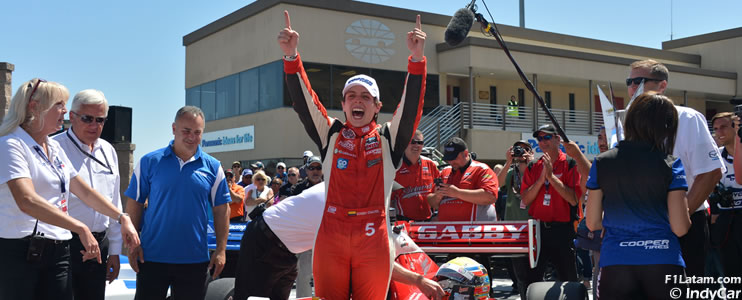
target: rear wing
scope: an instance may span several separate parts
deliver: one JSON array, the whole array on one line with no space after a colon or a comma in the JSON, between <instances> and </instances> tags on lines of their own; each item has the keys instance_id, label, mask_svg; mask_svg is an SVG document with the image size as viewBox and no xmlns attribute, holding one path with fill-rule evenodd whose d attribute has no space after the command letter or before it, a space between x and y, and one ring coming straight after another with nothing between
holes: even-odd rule
<instances>
[{"instance_id":1,"label":"rear wing","mask_svg":"<svg viewBox=\"0 0 742 300\"><path fill-rule=\"evenodd\" d=\"M424 251L429 254L434 253L487 253L498 254L502 256L514 255L518 256L523 255L528 256L531 268L536 266L540 252L540 228L539 221L531 219L527 221L468 222L414 222L404 223L407 232L414 242Z\"/></svg>"}]
</instances>

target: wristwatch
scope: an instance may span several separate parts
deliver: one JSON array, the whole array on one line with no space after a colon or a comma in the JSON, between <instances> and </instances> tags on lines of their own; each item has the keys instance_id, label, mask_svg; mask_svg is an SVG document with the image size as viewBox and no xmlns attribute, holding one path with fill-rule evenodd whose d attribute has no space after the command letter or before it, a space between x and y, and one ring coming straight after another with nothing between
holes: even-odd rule
<instances>
[{"instance_id":1,"label":"wristwatch","mask_svg":"<svg viewBox=\"0 0 742 300\"><path fill-rule=\"evenodd\" d=\"M298 58L298 53L297 55L293 55L289 56L290 55L284 55L283 58L288 61L291 61L296 60L297 56Z\"/></svg>"},{"instance_id":2,"label":"wristwatch","mask_svg":"<svg viewBox=\"0 0 742 300\"><path fill-rule=\"evenodd\" d=\"M117 220L120 225L121 223L121 219L123 216L127 216L128 218L129 214L127 213L120 213L118 216Z\"/></svg>"}]
</instances>

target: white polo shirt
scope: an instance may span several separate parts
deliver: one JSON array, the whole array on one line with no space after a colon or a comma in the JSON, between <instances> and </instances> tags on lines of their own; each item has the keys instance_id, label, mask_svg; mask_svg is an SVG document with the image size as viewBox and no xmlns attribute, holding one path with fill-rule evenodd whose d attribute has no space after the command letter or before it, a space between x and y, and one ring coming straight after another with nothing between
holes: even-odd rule
<instances>
[{"instance_id":1,"label":"white polo shirt","mask_svg":"<svg viewBox=\"0 0 742 300\"><path fill-rule=\"evenodd\" d=\"M720 154L718 148L709 132L705 117L699 112L691 108L680 106L675 106L678 113L678 125L673 155L681 160L685 171L689 191L697 175L712 171L718 168L724 173L726 169L724 164L720 158ZM695 211L705 210L709 208L708 202L704 200L703 204Z\"/></svg>"},{"instance_id":2,"label":"white polo shirt","mask_svg":"<svg viewBox=\"0 0 742 300\"><path fill-rule=\"evenodd\" d=\"M70 161L72 166L84 181L122 211L120 188L120 179L117 154L113 146L103 139L98 139L94 142L92 153L89 147L79 140L72 128L62 133L55 135L52 139L58 142ZM121 255L122 239L120 225L116 220L112 220L107 216L96 211L87 205L72 193L69 199L69 215L85 224L93 232L100 232L107 231L107 237L109 241L109 255ZM95 157L97 161L93 159L88 155Z\"/></svg>"},{"instance_id":3,"label":"white polo shirt","mask_svg":"<svg viewBox=\"0 0 742 300\"><path fill-rule=\"evenodd\" d=\"M51 139L47 139L49 154L48 160L39 144L22 128L19 127L11 133L0 138L0 181L0 218L3 224L0 228L0 238L12 239L25 237L32 234L37 219L22 212L18 207L9 189L7 182L19 178L31 178L35 192L42 198L47 200L51 205L67 213L69 194L69 180L78 175L58 143ZM46 238L58 240L68 240L72 237L70 231L62 228L39 221L37 231L43 233Z\"/></svg>"},{"instance_id":4,"label":"white polo shirt","mask_svg":"<svg viewBox=\"0 0 742 300\"><path fill-rule=\"evenodd\" d=\"M262 215L266 223L275 234L292 253L301 253L312 249L321 221L325 205L325 185L323 181L305 190L299 195L288 197L276 204L266 209Z\"/></svg>"}]
</instances>

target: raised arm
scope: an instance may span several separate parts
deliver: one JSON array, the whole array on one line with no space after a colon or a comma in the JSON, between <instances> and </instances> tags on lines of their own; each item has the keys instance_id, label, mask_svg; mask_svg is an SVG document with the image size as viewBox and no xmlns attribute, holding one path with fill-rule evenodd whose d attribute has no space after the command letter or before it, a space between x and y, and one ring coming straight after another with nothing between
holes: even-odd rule
<instances>
[{"instance_id":1,"label":"raised arm","mask_svg":"<svg viewBox=\"0 0 742 300\"><path fill-rule=\"evenodd\" d=\"M395 167L399 167L404 152L418 126L422 113L426 83L426 76L427 74L424 50L426 35L421 29L421 24L420 15L417 15L415 28L411 31L407 33L407 46L411 53L408 59L408 72L401 100L390 123L391 143L392 150L391 155Z\"/></svg>"},{"instance_id":2,"label":"raised arm","mask_svg":"<svg viewBox=\"0 0 742 300\"><path fill-rule=\"evenodd\" d=\"M286 75L285 79L289 95L293 103L293 108L296 111L310 138L319 148L324 156L329 139L329 132L334 123L335 118L330 118L327 113L318 96L312 89L298 52L299 33L295 31L291 28L289 13L284 11L286 27L279 32L278 39L278 43L284 55L284 71Z\"/></svg>"}]
</instances>

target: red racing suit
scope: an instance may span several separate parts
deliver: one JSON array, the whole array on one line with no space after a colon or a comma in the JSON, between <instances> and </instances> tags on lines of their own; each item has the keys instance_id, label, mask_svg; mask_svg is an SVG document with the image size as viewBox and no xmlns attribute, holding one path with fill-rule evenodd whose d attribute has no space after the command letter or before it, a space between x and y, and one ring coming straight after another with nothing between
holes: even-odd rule
<instances>
[{"instance_id":1,"label":"red racing suit","mask_svg":"<svg viewBox=\"0 0 742 300\"><path fill-rule=\"evenodd\" d=\"M422 155L414 165L409 162L406 157L403 160L403 164L396 174L395 181L405 188L393 192L392 199L397 201L395 207L398 218L401 216L404 218L419 221L428 220L431 216L431 209L426 198L433 187L434 179L440 177L440 173L437 168L436 164L430 159Z\"/></svg>"},{"instance_id":2,"label":"red racing suit","mask_svg":"<svg viewBox=\"0 0 742 300\"><path fill-rule=\"evenodd\" d=\"M469 190L483 189L497 198L498 188L498 184L497 177L492 169L485 164L471 159L465 166L458 170L454 170L449 166L440 171L444 183L450 184L459 188ZM479 205L459 199L448 197L444 197L440 203L438 211L438 221L496 221L495 204Z\"/></svg>"},{"instance_id":3,"label":"red racing suit","mask_svg":"<svg viewBox=\"0 0 742 300\"><path fill-rule=\"evenodd\" d=\"M317 95L312 89L300 58L293 61L283 60L288 92L293 102L293 106L311 139L318 145L323 162L323 174L326 181L326 203L321 223L314 245L313 270L316 296L330 300L349 299L352 293L353 299L384 299L390 282L393 259L392 242L389 236L390 227L387 215L394 173L399 167L405 151L421 118L426 80L426 60L414 62L408 57L408 71L402 97L390 122L378 125L374 121L363 127L357 128L329 116Z\"/></svg>"}]
</instances>

